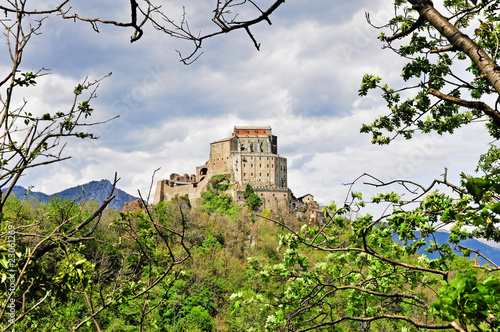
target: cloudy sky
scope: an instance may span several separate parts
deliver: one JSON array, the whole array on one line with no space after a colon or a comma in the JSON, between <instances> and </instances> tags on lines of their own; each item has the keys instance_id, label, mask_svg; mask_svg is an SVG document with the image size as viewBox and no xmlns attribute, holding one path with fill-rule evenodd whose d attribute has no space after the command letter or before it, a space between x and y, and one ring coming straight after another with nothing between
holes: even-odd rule
<instances>
[{"instance_id":1,"label":"cloudy sky","mask_svg":"<svg viewBox=\"0 0 500 332\"><path fill-rule=\"evenodd\" d=\"M72 101L72 88L86 77L97 79L112 71L112 76L102 81L93 104L95 111L94 120L102 120L119 115L118 119L94 129L101 139L92 141L70 140L65 152L72 160L27 172L20 185L35 185L34 190L52 193L94 180L112 179L115 171L122 178L118 187L132 194L147 193L154 170L161 167L155 179L167 178L171 172L191 174L208 159L210 142L230 136L234 125L271 126L277 136L279 154L288 158L289 185L297 197L311 192L321 204L344 200L347 189L344 185L365 172L385 180L406 178L427 183L440 176L447 166L450 178L457 179L461 171L472 173L479 155L487 150L488 139L481 125L465 128L452 136L418 135L412 142L399 139L390 145L382 147L371 145L369 135L359 133L360 126L387 112L377 92L360 99L357 94L363 73L381 75L387 83L397 86L403 85L399 75L403 62L375 38L381 33L367 24L364 13L368 11L374 24L383 24L391 15L391 0L296 0L288 1L277 10L270 25L264 23L251 29L261 48L258 52L243 30L204 41L202 57L189 66L181 65L176 50L190 52L190 42L175 40L148 26L141 41L130 44L130 30L104 26L97 35L88 24L63 21L56 16L47 19L40 35L31 40L22 63L25 69L51 68L52 75L39 79L37 87L23 92L29 107L41 111L66 110ZM216 29L210 20L215 1L166 1L165 10L172 17L180 18L184 4L192 30L207 33ZM113 0L75 8L79 13L107 18L126 18L127 0ZM9 69L3 48L1 69Z\"/></svg>"}]
</instances>

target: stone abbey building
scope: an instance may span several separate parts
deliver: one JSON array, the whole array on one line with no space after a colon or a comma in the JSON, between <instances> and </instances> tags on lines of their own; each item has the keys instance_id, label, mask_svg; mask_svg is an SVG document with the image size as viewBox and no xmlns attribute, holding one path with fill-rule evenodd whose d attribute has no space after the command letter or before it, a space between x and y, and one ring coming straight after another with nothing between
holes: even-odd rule
<instances>
[{"instance_id":1,"label":"stone abbey building","mask_svg":"<svg viewBox=\"0 0 500 332\"><path fill-rule=\"evenodd\" d=\"M243 194L247 183L251 184L256 194L260 196L263 202L262 208L275 211L279 209L287 211L293 210L298 202L293 196L292 192L287 186L287 159L278 154L277 136L273 135L270 127L259 127L235 126L231 136L211 143L209 160L203 165L196 167L196 173L191 175L171 174L169 179L160 180L157 184L154 203L169 200L177 196L188 195L191 202L195 204L197 199L201 197L201 193L205 191L212 176L220 174L230 174L231 182L235 184L230 190L230 194L236 202L244 202Z\"/></svg>"}]
</instances>

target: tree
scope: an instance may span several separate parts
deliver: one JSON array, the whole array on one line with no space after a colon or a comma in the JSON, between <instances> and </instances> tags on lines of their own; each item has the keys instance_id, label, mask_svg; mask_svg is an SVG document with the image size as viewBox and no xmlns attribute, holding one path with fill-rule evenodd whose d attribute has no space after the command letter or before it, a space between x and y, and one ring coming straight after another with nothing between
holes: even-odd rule
<instances>
[{"instance_id":1,"label":"tree","mask_svg":"<svg viewBox=\"0 0 500 332\"><path fill-rule=\"evenodd\" d=\"M248 199L252 193L253 195L254 193L254 192L253 188L250 183L247 183L246 187L245 188L244 195L243 195L245 199Z\"/></svg>"},{"instance_id":2,"label":"tree","mask_svg":"<svg viewBox=\"0 0 500 332\"><path fill-rule=\"evenodd\" d=\"M169 36L194 42L193 53L180 58L186 64L197 59L203 40L235 30L245 29L258 50L258 44L250 31L252 26L263 21L270 23L269 16L285 1L279 0L264 8L255 2L227 0L217 2L213 18L218 30L207 34L192 33L185 12L177 23L156 4L148 0L129 0L124 3L129 9L129 21L119 21L105 18L112 13L89 17L79 14L78 10L73 9L74 1L63 0L40 3L26 0L18 0L1 3L0 8L4 15L0 22L5 38L5 51L11 62L11 67L0 79L0 87L4 90L0 93L2 138L0 142L0 233L6 244L0 247L2 287L0 308L1 330L9 330L36 312L43 318L43 309L70 294L85 295L88 315L70 327L77 329L92 320L96 329L101 330L96 318L120 299L143 301L142 312L144 318L151 309L148 300L149 292L159 285L167 287L177 277L172 269L190 256L183 244L184 219L173 228L160 225L151 213L123 217L120 224L130 240L142 249L139 261L129 262L122 256L122 264L114 276L115 287L92 289L88 281L95 277L94 263L83 254L85 244L96 245L96 232L107 204L113 199L113 189L104 204L99 207L77 207L75 202L65 202L55 205L56 212L52 211L42 215L41 220L51 220L46 229L40 228L40 218L32 216L28 221L12 211L4 211L13 189L23 174L31 169L66 160L70 157L64 155L65 139L72 137L87 139L97 139L88 128L100 124L89 120L94 111L91 105L102 78L94 80L86 79L74 88L72 99L65 110L40 115L36 107L23 99L26 89L35 88L37 81L50 72L44 68L26 71L22 64L23 57L29 50L29 41L43 32L44 20L50 16L58 16L64 20L87 22L97 33L102 24L131 29L131 42L137 42L143 35L147 24ZM153 251L158 246L165 246L169 262L158 264ZM140 230L130 225L130 218L138 218L148 225ZM141 270L124 277L123 270L132 265ZM249 8L252 16L237 21L240 8L247 13ZM152 243L143 243L142 232L146 232ZM2 212L13 214L14 218L8 219ZM137 278L142 282L141 286L132 279ZM48 264L53 273L46 273ZM157 273L160 266L164 272ZM141 321L139 330L144 329ZM170 251L172 245L177 251ZM114 187L118 180L115 176Z\"/></svg>"},{"instance_id":3,"label":"tree","mask_svg":"<svg viewBox=\"0 0 500 332\"><path fill-rule=\"evenodd\" d=\"M263 204L262 200L257 194L253 193L247 198L247 203L250 208L255 211Z\"/></svg>"},{"instance_id":4,"label":"tree","mask_svg":"<svg viewBox=\"0 0 500 332\"><path fill-rule=\"evenodd\" d=\"M247 201L247 205L254 211L258 210L259 207L263 204L262 200L258 195L254 193L253 187L248 183L245 188L245 190L243 195L244 197Z\"/></svg>"},{"instance_id":5,"label":"tree","mask_svg":"<svg viewBox=\"0 0 500 332\"><path fill-rule=\"evenodd\" d=\"M427 0L416 0L412 1L395 1L395 7L401 12L388 24L381 28L390 29L392 35L388 36L383 31L379 38L392 50L400 56L411 60L404 67L401 74L404 80L413 83L399 89L393 89L379 84L382 78L365 74L359 94L364 97L370 89L380 88L391 112L380 117L370 125L363 125L361 132L372 133L373 143L386 144L400 134L409 140L417 130L423 132L452 133L458 128L468 123L487 120L487 129L496 140L499 136L500 115L496 107L496 97L500 91L500 75L497 64L498 36L498 1L481 1L474 5L468 1L446 1L444 5L450 16L446 18ZM409 42L398 47L392 44L409 36ZM463 67L462 62L471 61L467 70L470 74L461 72ZM467 36L468 32L475 34L474 40ZM417 18L412 17L413 13L418 14ZM408 2L413 7L407 7ZM488 103L495 102L495 106ZM404 100L405 95L410 95Z\"/></svg>"},{"instance_id":6,"label":"tree","mask_svg":"<svg viewBox=\"0 0 500 332\"><path fill-rule=\"evenodd\" d=\"M284 250L282 262L274 265L263 265L256 259L250 260L255 279L261 281L253 292L234 294L237 309L244 310L242 303L259 306L263 317L268 317L259 329L299 331L320 330L350 331L407 330L497 331L500 323L500 287L499 266L474 248L465 247L462 241L474 238L500 242L500 187L498 175L498 148L493 147L480 158L478 169L485 173L478 176L462 175L461 184L449 183L445 170L444 177L426 185L399 179L384 181L367 174L360 176L353 184L364 179L367 184L380 188L400 185L405 195L392 191L375 195L368 202L387 205L379 218L362 212L366 205L361 193L350 190L350 198L339 207L333 203L325 208L326 222L319 227L304 225L299 232L289 228L289 233L281 236L281 244ZM362 126L361 132L372 134L372 143L387 144L400 135L407 139L414 138L415 132L452 133L460 127L473 122L483 121L494 140L500 137L499 114L497 108L500 92L497 59L500 27L497 1L446 1L437 8L428 0L394 0L396 15L383 29L380 39L399 56L410 60L401 70L405 85L397 90L381 84L382 79L373 75L364 75L359 93L362 97L372 89L380 89L390 111L370 124ZM438 231L444 228L450 231L447 241L438 241ZM475 255L473 261L456 254L466 256ZM468 62L467 72L463 71L463 62ZM439 186L448 191L437 191Z\"/></svg>"}]
</instances>

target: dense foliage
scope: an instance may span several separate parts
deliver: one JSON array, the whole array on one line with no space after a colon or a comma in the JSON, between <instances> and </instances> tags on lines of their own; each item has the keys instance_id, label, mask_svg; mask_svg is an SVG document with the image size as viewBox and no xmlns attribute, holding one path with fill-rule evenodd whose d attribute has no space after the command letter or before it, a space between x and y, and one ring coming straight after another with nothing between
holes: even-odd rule
<instances>
[{"instance_id":1,"label":"dense foliage","mask_svg":"<svg viewBox=\"0 0 500 332\"><path fill-rule=\"evenodd\" d=\"M426 185L404 180L383 181L367 174L360 177L368 184L380 188L401 184L400 189L374 195L368 202L385 206L381 215L373 216L367 212L361 193L351 192L351 200L343 203L339 209L334 203L326 208L327 222L319 227L304 225L299 232L290 229L290 234L281 236L280 244L286 251L280 264L262 265L257 259L250 261L262 288L234 295L237 308L255 305L267 314L266 323L254 327L260 330L306 331L310 330L359 331L385 330L418 331L424 330L497 331L499 326L500 267L476 249L466 247L463 241L477 237L499 243L500 191L497 146L493 146L481 157L478 168L483 174L471 176L463 174L461 183L453 184L448 181L446 171L443 178ZM396 15L383 29L380 40L400 57L409 60L400 73L406 84L398 89L390 88L376 75L366 74L358 94L365 97L371 89L381 89L389 113L362 127L360 132L371 133L373 144L388 144L398 136L411 140L417 131L424 133L451 133L467 123L482 121L493 139L500 139L500 114L496 108L500 91L500 72L497 62L500 28L497 1L474 1L452 0L434 4L427 0L395 0L394 5ZM448 242L436 242L436 231L449 229ZM458 257L457 253L475 258L471 260Z\"/></svg>"},{"instance_id":2,"label":"dense foliage","mask_svg":"<svg viewBox=\"0 0 500 332\"><path fill-rule=\"evenodd\" d=\"M403 180L385 182L365 174L368 183L379 188L399 183L405 192L390 191L373 196L368 202L385 206L383 214L374 216L364 211L366 202L360 193L352 191L349 202L325 207L325 223L315 225L286 214L256 213L261 201L250 186L244 191L249 207L238 207L225 191L231 187L228 175L214 176L199 208L193 208L184 196L127 214L105 209L113 194L101 205L56 199L47 204L8 197L17 180L29 168L63 160L57 147L60 137L93 138L92 134L77 130L93 111L91 104L98 81L85 81L74 89L74 102L65 113L34 115L10 103L13 89L33 87L42 72L19 72L26 41L38 34L42 23L23 22L24 17L57 13L65 18L82 19L61 8L69 1L45 11L27 10L23 1L0 6L10 20L3 21L9 48L13 69L1 83L7 87L3 111L6 131L2 151L2 186L0 235L5 239L0 249L0 328L21 330L140 331L424 331L429 330L498 331L500 319L500 267L476 249L464 246L463 240L477 238L500 242L500 216L499 149L494 145L480 158L476 176L464 175L460 184L451 184L445 177L426 186ZM393 52L409 61L401 70L405 86L395 89L381 84L382 79L369 73L363 79L359 95L367 95L371 89L380 88L389 113L362 127L360 131L372 134L373 143L388 144L396 137L414 138L415 132L451 133L470 122L484 121L493 140L500 137L500 115L496 108L500 91L500 74L497 63L500 30L497 1L445 0L438 9L428 0L394 0L396 14L379 37ZM214 20L223 33L243 27L258 46L247 27L267 19L283 1L277 1L253 20L243 22L225 21L224 16L233 1L218 2ZM147 2L143 12L136 1L131 1L133 41L143 36L142 26L160 9ZM204 37L192 36L189 31L162 27L153 21L157 29L193 41L197 52ZM450 234L446 243L436 241L436 231L447 228ZM89 19L90 24L112 24L120 26L120 22ZM19 143L12 138L13 133L27 135ZM457 63L467 63L467 73L463 73ZM138 9L143 16L143 24L137 24ZM445 17L438 11L444 9L449 16ZM450 190L436 191L438 185ZM244 1L231 6L252 3Z\"/></svg>"},{"instance_id":3,"label":"dense foliage","mask_svg":"<svg viewBox=\"0 0 500 332\"><path fill-rule=\"evenodd\" d=\"M23 330L101 330L101 324L111 331L158 329L157 320L149 321L147 317L159 308L182 273L176 267L185 263L192 255L188 248L190 241L186 238L187 222L183 211L190 208L180 203L178 210L146 210L141 213L123 215L111 222L105 210L114 198L114 191L118 180L116 176L108 196L100 206L55 200L47 205L23 201L9 201L12 192L21 177L32 169L63 161L69 158L63 150L68 138L98 139L90 130L97 124L89 119L95 111L91 103L101 80L84 79L74 87L72 98L65 107L61 105L45 114L37 102L28 104L29 89L36 87L38 80L50 71L45 68L25 70L22 62L28 55L30 42L43 32L42 28L49 17L87 24L96 32L104 25L130 29L132 43L144 36L146 25L152 25L155 30L193 43L193 52L180 59L185 63L196 60L203 40L234 30L245 29L255 46L259 47L249 28L261 22L270 22L269 16L285 1L279 0L264 7L257 3L230 0L216 3L212 20L219 30L205 34L192 34L184 11L179 20L169 18L171 13L151 1L131 0L124 3L117 2L115 7L101 6L90 16L80 13L72 0L46 1L17 0L0 3L4 61L0 81L0 95L2 138L0 142L0 236L3 240L0 250L0 327L2 331L14 329ZM194 305L192 311L179 318L177 330L214 330L209 314L204 306ZM237 22L225 16L228 10L246 12L248 7L254 13ZM66 99L55 89L52 97ZM103 218L111 227L104 232ZM117 11L125 15L115 19ZM99 124L112 120L100 119Z\"/></svg>"},{"instance_id":4,"label":"dense foliage","mask_svg":"<svg viewBox=\"0 0 500 332\"><path fill-rule=\"evenodd\" d=\"M244 197L247 201L247 205L253 210L258 210L261 205L263 204L262 199L256 194L255 193L252 186L251 186L249 182L246 186L244 193Z\"/></svg>"},{"instance_id":5,"label":"dense foliage","mask_svg":"<svg viewBox=\"0 0 500 332\"><path fill-rule=\"evenodd\" d=\"M39 302L43 294L44 300L15 324L17 331L33 330L50 331L71 330L76 327L81 331L190 331L240 330L241 318L233 315L229 298L231 294L248 287L253 282L247 273L246 257L256 255L266 262L277 262L277 227L269 222L255 219L253 215L229 203L230 208L240 212L235 215L206 211L206 207L190 208L184 199L179 198L170 202L162 202L150 210L122 213L108 209L92 238L77 246L61 245L28 266L15 292L26 301ZM96 207L93 201L80 206L68 200L56 199L47 204L32 200L28 202L12 197L7 201L3 224L6 229L23 227L44 234L49 234L58 227L56 222L63 213L76 225ZM15 252L18 258L16 270L21 267L35 244L29 235L17 233ZM1 247L2 298L6 298L8 291L8 248ZM228 202L220 201L223 207ZM2 321L3 328L8 322Z\"/></svg>"},{"instance_id":6,"label":"dense foliage","mask_svg":"<svg viewBox=\"0 0 500 332\"><path fill-rule=\"evenodd\" d=\"M365 74L359 93L363 97L372 89L380 89L390 112L377 118L373 123L363 126L361 132L372 134L372 142L379 144L387 144L397 136L402 136L407 139L412 138L417 131L422 132L452 133L458 128L471 122L486 121L486 127L492 137L499 139L500 116L496 108L496 101L499 91L497 75L497 62L499 23L499 2L490 0L481 1L451 0L440 3L439 9L435 9L431 1L423 0L401 1L397 0L394 4L397 14L386 26L379 28L384 30L378 38L391 50L409 62L402 67L401 76L406 84L399 88L392 88L385 84L381 84L382 78L372 74ZM444 18L438 10L443 12Z\"/></svg>"}]
</instances>

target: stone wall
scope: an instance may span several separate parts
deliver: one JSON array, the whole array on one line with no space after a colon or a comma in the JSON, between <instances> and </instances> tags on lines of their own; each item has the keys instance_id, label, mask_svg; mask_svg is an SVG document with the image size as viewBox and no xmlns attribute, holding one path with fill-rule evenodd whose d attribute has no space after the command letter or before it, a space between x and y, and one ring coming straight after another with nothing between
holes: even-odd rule
<instances>
[{"instance_id":1,"label":"stone wall","mask_svg":"<svg viewBox=\"0 0 500 332\"><path fill-rule=\"evenodd\" d=\"M210 179L206 178L204 180L190 184L180 185L173 183L168 180L164 180L158 181L156 189L155 194L154 204L158 204L161 201L169 201L176 196L180 196L187 195L192 205L195 206L197 201L201 196L202 193L206 190L209 180Z\"/></svg>"},{"instance_id":2,"label":"stone wall","mask_svg":"<svg viewBox=\"0 0 500 332\"><path fill-rule=\"evenodd\" d=\"M237 143L234 137L228 139L215 142L211 143L210 148L209 171L210 175L221 174L227 174L231 173L232 161L230 160L231 152L231 147Z\"/></svg>"},{"instance_id":3,"label":"stone wall","mask_svg":"<svg viewBox=\"0 0 500 332\"><path fill-rule=\"evenodd\" d=\"M268 209L272 211L279 211L277 210L285 211L289 211L291 197L291 193L290 189L286 188L277 188L273 190L266 188L254 188L254 192L261 197L263 202L262 209Z\"/></svg>"},{"instance_id":4,"label":"stone wall","mask_svg":"<svg viewBox=\"0 0 500 332\"><path fill-rule=\"evenodd\" d=\"M275 155L263 154L233 154L233 165L234 181L240 183L244 188L248 182L254 187L274 187L279 188L286 187L287 179L287 162L286 158L280 157Z\"/></svg>"},{"instance_id":5,"label":"stone wall","mask_svg":"<svg viewBox=\"0 0 500 332\"><path fill-rule=\"evenodd\" d=\"M258 195L261 199L263 203L259 210L268 209L272 211L276 211L280 210L285 211L290 211L290 203L292 195L290 189L286 188L265 188L253 187L254 193ZM241 190L234 193L233 196L235 200L243 205L246 201L244 197L244 190Z\"/></svg>"},{"instance_id":6,"label":"stone wall","mask_svg":"<svg viewBox=\"0 0 500 332\"><path fill-rule=\"evenodd\" d=\"M197 178L195 174L190 175L188 174L181 175L174 173L173 172L170 176L170 181L179 182L196 182L197 180Z\"/></svg>"}]
</instances>

